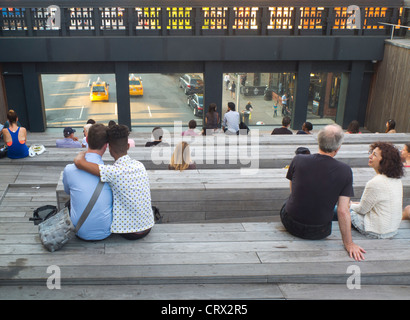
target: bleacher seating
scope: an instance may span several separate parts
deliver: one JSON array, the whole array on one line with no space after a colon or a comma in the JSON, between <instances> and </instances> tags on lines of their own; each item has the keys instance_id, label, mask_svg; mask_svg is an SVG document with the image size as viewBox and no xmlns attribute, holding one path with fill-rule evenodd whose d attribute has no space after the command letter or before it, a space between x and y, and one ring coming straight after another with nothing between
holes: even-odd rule
<instances>
[{"instance_id":1,"label":"bleacher seating","mask_svg":"<svg viewBox=\"0 0 410 320\"><path fill-rule=\"evenodd\" d=\"M402 299L410 287L410 274L408 266L410 259L410 222L403 221L397 236L390 240L369 240L353 230L353 240L366 250L366 260L359 263L351 259L344 250L338 225L334 222L332 235L321 241L309 241L296 238L287 233L278 219L278 211L289 194L289 187L284 166L289 163L301 138L266 137L266 143L258 144L260 154L267 159L275 156L283 162L276 166L252 168L219 166L206 166L183 172L148 168L153 204L160 208L164 223L156 225L147 237L137 242L129 242L115 234L102 241L89 242L73 239L60 251L51 254L41 246L36 227L28 220L35 208L45 204L63 203L67 197L62 189L61 173L67 163L71 163L79 149L59 150L49 145L45 154L19 161L0 158L0 287L0 299L102 299L112 297L124 299L270 299L314 298L381 299L391 298ZM347 138L338 156L351 154L351 161L364 161L371 138L376 136L358 135L353 138ZM353 166L355 198L359 198L367 181L374 175L374 171L364 165ZM62 290L47 290L45 285L50 274L46 268L56 264L61 270ZM361 272L361 290L349 290L346 284L349 277L348 266L357 265ZM142 161L153 151L140 145L129 152L132 157ZM405 204L410 204L410 178L408 174L403 178ZM192 143L193 151L200 155L203 145L199 140ZM315 152L316 143L313 135L309 143L303 144ZM407 141L408 135L394 141L399 145ZM252 143L241 148L251 153ZM377 137L387 139L387 135L382 134ZM103 159L110 162L108 153ZM41 139L31 142L42 144Z\"/></svg>"}]
</instances>

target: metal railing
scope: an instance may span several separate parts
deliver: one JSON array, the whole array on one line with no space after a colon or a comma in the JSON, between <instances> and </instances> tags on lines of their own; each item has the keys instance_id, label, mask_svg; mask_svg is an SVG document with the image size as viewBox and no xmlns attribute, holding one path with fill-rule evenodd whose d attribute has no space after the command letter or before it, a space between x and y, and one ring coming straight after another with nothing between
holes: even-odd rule
<instances>
[{"instance_id":1,"label":"metal railing","mask_svg":"<svg viewBox=\"0 0 410 320\"><path fill-rule=\"evenodd\" d=\"M404 28L409 30L410 28L409 26L404 26L393 24L383 23L379 23L390 27L391 27L391 33L390 40L393 40L395 30L398 28Z\"/></svg>"},{"instance_id":2,"label":"metal railing","mask_svg":"<svg viewBox=\"0 0 410 320\"><path fill-rule=\"evenodd\" d=\"M53 6L37 8L1 8L0 23L0 36L105 36L146 36L191 35L195 36L208 35L298 35L322 35L326 36L339 35L379 35L390 36L390 28L385 24L406 25L409 21L403 21L407 15L404 8L396 7L380 7L362 6L353 11L348 7L298 7L294 6L280 7L259 6L245 7L224 6L216 7L166 7L162 6L138 7L77 7L73 8ZM393 32L400 33L400 28L396 28Z\"/></svg>"}]
</instances>

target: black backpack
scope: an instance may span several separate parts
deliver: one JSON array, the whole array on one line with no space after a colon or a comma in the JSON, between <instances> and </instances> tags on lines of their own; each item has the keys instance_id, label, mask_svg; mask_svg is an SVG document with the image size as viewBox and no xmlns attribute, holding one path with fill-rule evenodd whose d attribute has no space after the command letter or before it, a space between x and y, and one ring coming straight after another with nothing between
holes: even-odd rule
<instances>
[{"instance_id":1,"label":"black backpack","mask_svg":"<svg viewBox=\"0 0 410 320\"><path fill-rule=\"evenodd\" d=\"M29 220L34 222L34 225L37 225L48 219L56 214L58 211L57 207L53 205L44 205L34 210L32 219L31 217Z\"/></svg>"},{"instance_id":2,"label":"black backpack","mask_svg":"<svg viewBox=\"0 0 410 320\"><path fill-rule=\"evenodd\" d=\"M161 215L159 210L156 206L152 206L152 209L154 217L155 223L159 223L158 224L162 223L162 215Z\"/></svg>"}]
</instances>

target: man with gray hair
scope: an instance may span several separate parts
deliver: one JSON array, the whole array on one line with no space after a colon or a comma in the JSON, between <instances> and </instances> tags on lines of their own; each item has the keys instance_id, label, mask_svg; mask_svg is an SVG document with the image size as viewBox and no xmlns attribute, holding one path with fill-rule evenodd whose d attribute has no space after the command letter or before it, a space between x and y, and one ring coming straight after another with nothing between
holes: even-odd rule
<instances>
[{"instance_id":1,"label":"man with gray hair","mask_svg":"<svg viewBox=\"0 0 410 320\"><path fill-rule=\"evenodd\" d=\"M286 178L290 181L290 187L291 193L287 201L282 208L280 214L282 222L288 232L295 236L306 239L315 240L323 239L331 234L335 206L337 203L337 210L338 220L344 246L350 256L356 260L363 260L365 251L353 242L351 234L350 199L353 195L353 176L351 168L346 164L334 159L342 144L344 135L342 128L337 125L329 125L318 132L318 140L319 152L315 154L301 154L294 157L289 167Z\"/></svg>"}]
</instances>

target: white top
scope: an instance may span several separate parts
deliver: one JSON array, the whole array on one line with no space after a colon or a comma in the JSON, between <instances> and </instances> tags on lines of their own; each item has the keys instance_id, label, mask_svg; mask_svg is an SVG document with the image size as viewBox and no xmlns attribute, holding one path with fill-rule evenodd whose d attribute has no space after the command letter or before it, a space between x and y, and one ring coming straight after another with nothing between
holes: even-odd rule
<instances>
[{"instance_id":1,"label":"white top","mask_svg":"<svg viewBox=\"0 0 410 320\"><path fill-rule=\"evenodd\" d=\"M366 232L372 232L380 234L384 234L394 232L398 230L402 217L402 210L403 188L401 179L390 178L382 174L378 174L367 182L359 204L352 204L350 209L359 214L364 215L364 226Z\"/></svg>"},{"instance_id":2,"label":"white top","mask_svg":"<svg viewBox=\"0 0 410 320\"><path fill-rule=\"evenodd\" d=\"M113 219L111 229L111 233L132 233L146 230L153 227L154 223L154 217L152 211L150 189L148 175L144 166L141 162L131 159L127 154L116 160L113 165L99 165L101 181L110 183L113 194Z\"/></svg>"},{"instance_id":3,"label":"white top","mask_svg":"<svg viewBox=\"0 0 410 320\"><path fill-rule=\"evenodd\" d=\"M229 111L225 113L222 126L227 127L227 130L233 133L235 133L240 130L239 129L240 116L238 112L236 111Z\"/></svg>"},{"instance_id":4,"label":"white top","mask_svg":"<svg viewBox=\"0 0 410 320\"><path fill-rule=\"evenodd\" d=\"M88 148L88 145L86 137L83 137L82 142L81 142L84 147L87 148Z\"/></svg>"}]
</instances>

